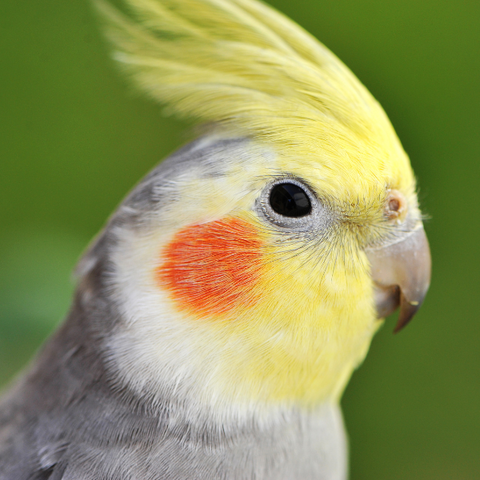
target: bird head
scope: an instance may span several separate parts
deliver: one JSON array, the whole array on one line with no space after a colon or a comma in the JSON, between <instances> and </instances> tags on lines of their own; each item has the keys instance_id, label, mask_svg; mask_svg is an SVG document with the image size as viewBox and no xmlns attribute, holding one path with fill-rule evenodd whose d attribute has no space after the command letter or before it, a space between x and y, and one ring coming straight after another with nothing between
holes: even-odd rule
<instances>
[{"instance_id":1,"label":"bird head","mask_svg":"<svg viewBox=\"0 0 480 480\"><path fill-rule=\"evenodd\" d=\"M207 133L160 164L130 193L79 266L80 276L88 277L101 255L109 258L108 293L120 315L119 326L106 341L109 360L124 382L149 395L195 399L198 404L213 406L286 404L313 407L323 402L338 400L352 372L363 359L382 318L401 305L399 328L406 324L420 306L429 284L430 258L416 196L415 180L409 161L384 112L355 76L325 47L281 14L253 0L128 0L138 21L130 20L106 4L98 3L115 50L114 57L142 89L177 113L211 125Z\"/></svg>"}]
</instances>

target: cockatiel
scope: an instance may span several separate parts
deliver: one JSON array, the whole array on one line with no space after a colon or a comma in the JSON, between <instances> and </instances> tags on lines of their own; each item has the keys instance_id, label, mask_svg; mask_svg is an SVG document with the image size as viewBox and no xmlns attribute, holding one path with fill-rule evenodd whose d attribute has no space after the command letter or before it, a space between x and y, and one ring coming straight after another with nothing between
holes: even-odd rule
<instances>
[{"instance_id":1,"label":"cockatiel","mask_svg":"<svg viewBox=\"0 0 480 480\"><path fill-rule=\"evenodd\" d=\"M126 16L105 3L97 3L118 62L141 88L175 113L208 125L202 136L163 161L125 199L79 262L77 291L67 320L46 344L29 370L4 396L0 404L0 480L149 480L172 479L341 480L347 477L347 450L339 400L353 370L362 362L382 318L401 306L397 331L409 321L423 301L430 279L430 255L415 192L415 179L408 160L383 110L353 75L329 50L284 16L256 0L127 0L133 16Z\"/></svg>"}]
</instances>

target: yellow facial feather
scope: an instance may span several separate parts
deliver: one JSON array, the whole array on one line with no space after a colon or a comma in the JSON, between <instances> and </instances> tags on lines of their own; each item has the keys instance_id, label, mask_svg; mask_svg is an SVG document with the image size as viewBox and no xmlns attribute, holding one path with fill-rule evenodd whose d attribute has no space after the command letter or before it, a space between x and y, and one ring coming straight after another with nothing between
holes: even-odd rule
<instances>
[{"instance_id":1,"label":"yellow facial feather","mask_svg":"<svg viewBox=\"0 0 480 480\"><path fill-rule=\"evenodd\" d=\"M242 164L233 156L227 160L233 165L223 176L188 182L182 185L182 198L188 198L190 192L197 192L195 205L191 207L191 218L200 221L201 242L206 242L206 230L210 224L238 219L250 226L261 241L261 259L244 257L241 246L235 246L236 241L231 242L231 248L239 248L237 252L227 251L228 261L260 262L255 269L255 283L250 302L240 290L236 293L240 303L228 309L217 308L217 302L208 314L203 304L196 310L184 309L196 292L188 291L172 302L172 307L196 334L196 343L203 365L201 385L206 397L214 392L215 397L234 404L294 404L312 408L326 400L338 400L353 370L363 360L373 335L381 323L376 318L372 295L372 284L367 261L357 234L341 226L326 229L327 237L316 236L307 241L304 236L290 237L266 226L252 209L264 185L264 174L282 168L281 159L256 156ZM217 268L209 262L222 263L222 258L201 257L202 252L191 250L176 268L191 267L199 271L204 283ZM230 282L219 278L220 285L213 287L220 303L232 297L227 291ZM294 174L304 177L312 172L294 166ZM217 204L210 206L210 194L198 194L202 192L216 192ZM185 219L187 230L198 229L194 220ZM181 227L171 233L174 239L185 230ZM219 236L222 242L228 241L224 230ZM199 265L194 264L193 255L200 256ZM246 143L244 149L252 150L253 146ZM231 288L238 287L236 278ZM200 215L208 210L208 218Z\"/></svg>"},{"instance_id":2,"label":"yellow facial feather","mask_svg":"<svg viewBox=\"0 0 480 480\"><path fill-rule=\"evenodd\" d=\"M379 326L372 301L372 286L368 271L368 264L359 252L345 261L344 256L349 244L353 245L353 239L342 238L343 245L329 245L330 241L324 241L320 249L314 243L306 248L303 241L294 241L287 245L279 245L270 234L264 233L264 239L268 246L262 278L257 287L262 293L261 300L218 325L212 324L206 328L218 329L223 342L227 338L234 348L221 349L223 356L213 377L212 386L226 397L242 402L254 400L263 403L294 403L307 407L314 407L327 399L338 400L352 372L363 360L373 335ZM250 218L252 225L256 223L254 218Z\"/></svg>"}]
</instances>

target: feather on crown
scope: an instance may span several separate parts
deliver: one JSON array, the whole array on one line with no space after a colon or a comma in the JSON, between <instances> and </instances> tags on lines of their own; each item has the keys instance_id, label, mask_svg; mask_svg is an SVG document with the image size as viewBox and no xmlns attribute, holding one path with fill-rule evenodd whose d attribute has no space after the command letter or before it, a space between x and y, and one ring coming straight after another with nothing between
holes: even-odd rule
<instances>
[{"instance_id":1,"label":"feather on crown","mask_svg":"<svg viewBox=\"0 0 480 480\"><path fill-rule=\"evenodd\" d=\"M220 123L238 132L276 145L284 154L303 155L340 154L344 159L358 156L381 159L383 165L393 153L396 158L401 147L384 111L346 66L324 46L295 23L270 7L255 0L125 0L139 21L133 21L102 0L97 0L97 6L107 24L107 36L115 47L114 57L146 92L181 116L204 122Z\"/></svg>"}]
</instances>

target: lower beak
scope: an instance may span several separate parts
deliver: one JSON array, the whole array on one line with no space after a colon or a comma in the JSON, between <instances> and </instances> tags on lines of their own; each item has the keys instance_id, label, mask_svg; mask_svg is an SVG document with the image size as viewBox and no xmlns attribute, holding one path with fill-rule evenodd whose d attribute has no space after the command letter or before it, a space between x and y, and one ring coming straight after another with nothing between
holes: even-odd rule
<instances>
[{"instance_id":1,"label":"lower beak","mask_svg":"<svg viewBox=\"0 0 480 480\"><path fill-rule=\"evenodd\" d=\"M365 250L371 266L371 273L375 286L375 300L378 318L383 318L391 314L400 306L400 312L398 321L394 331L395 333L399 331L411 320L422 304L430 284L431 268L431 259L428 241L422 223L421 225L404 239L396 243L383 247Z\"/></svg>"}]
</instances>

